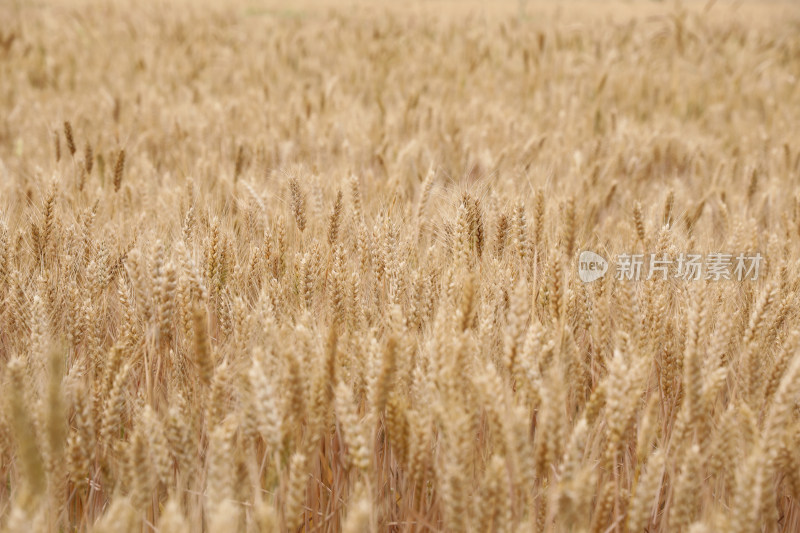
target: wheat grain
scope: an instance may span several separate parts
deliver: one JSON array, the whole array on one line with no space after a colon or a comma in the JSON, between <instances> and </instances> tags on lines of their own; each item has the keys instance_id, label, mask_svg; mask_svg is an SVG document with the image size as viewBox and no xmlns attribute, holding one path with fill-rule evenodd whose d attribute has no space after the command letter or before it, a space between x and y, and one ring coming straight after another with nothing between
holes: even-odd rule
<instances>
[{"instance_id":1,"label":"wheat grain","mask_svg":"<svg viewBox=\"0 0 800 533\"><path fill-rule=\"evenodd\" d=\"M172 5L42 1L35 10L0 2L0 111L0 463L0 531L20 531L469 531L797 531L800 484L798 469L800 198L792 188L799 175L798 10L773 3L677 5L632 0L556 7L540 0L486 4L409 2L364 10L320 0L255 9L242 0ZM585 252L593 252L608 262L600 280L584 282ZM711 252L729 262L729 280L709 275ZM622 255L642 260L639 281L626 279ZM762 260L755 280L736 265L758 253ZM694 253L706 259L697 280L686 267Z\"/></svg>"}]
</instances>

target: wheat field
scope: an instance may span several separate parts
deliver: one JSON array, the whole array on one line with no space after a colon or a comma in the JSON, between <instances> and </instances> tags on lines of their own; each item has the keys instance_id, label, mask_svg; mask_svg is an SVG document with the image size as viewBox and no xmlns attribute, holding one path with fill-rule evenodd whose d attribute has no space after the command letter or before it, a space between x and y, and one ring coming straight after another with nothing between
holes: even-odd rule
<instances>
[{"instance_id":1,"label":"wheat field","mask_svg":"<svg viewBox=\"0 0 800 533\"><path fill-rule=\"evenodd\" d=\"M453 2L335 2L4 0L0 10L0 532L683 532L800 532L800 7L790 2ZM653 272L652 257L758 254L763 260L752 277L686 276L679 261ZM585 250L610 261L604 277L587 283L580 275ZM626 279L614 257L649 256L640 279Z\"/></svg>"}]
</instances>

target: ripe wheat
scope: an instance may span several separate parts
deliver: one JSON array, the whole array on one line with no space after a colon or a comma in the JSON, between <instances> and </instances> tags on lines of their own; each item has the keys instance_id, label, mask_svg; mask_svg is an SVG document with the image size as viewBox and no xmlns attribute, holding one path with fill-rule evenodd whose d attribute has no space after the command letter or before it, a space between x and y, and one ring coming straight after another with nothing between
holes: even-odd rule
<instances>
[{"instance_id":1,"label":"ripe wheat","mask_svg":"<svg viewBox=\"0 0 800 533\"><path fill-rule=\"evenodd\" d=\"M800 531L800 196L793 190L800 175L800 12L793 3L580 3L417 3L343 8L321 0L274 9L247 2L0 2L0 417L0 531L327 531L496 531ZM618 279L613 269L591 284L578 279L578 256L586 249L602 254L760 253L766 261L757 280Z\"/></svg>"}]
</instances>

